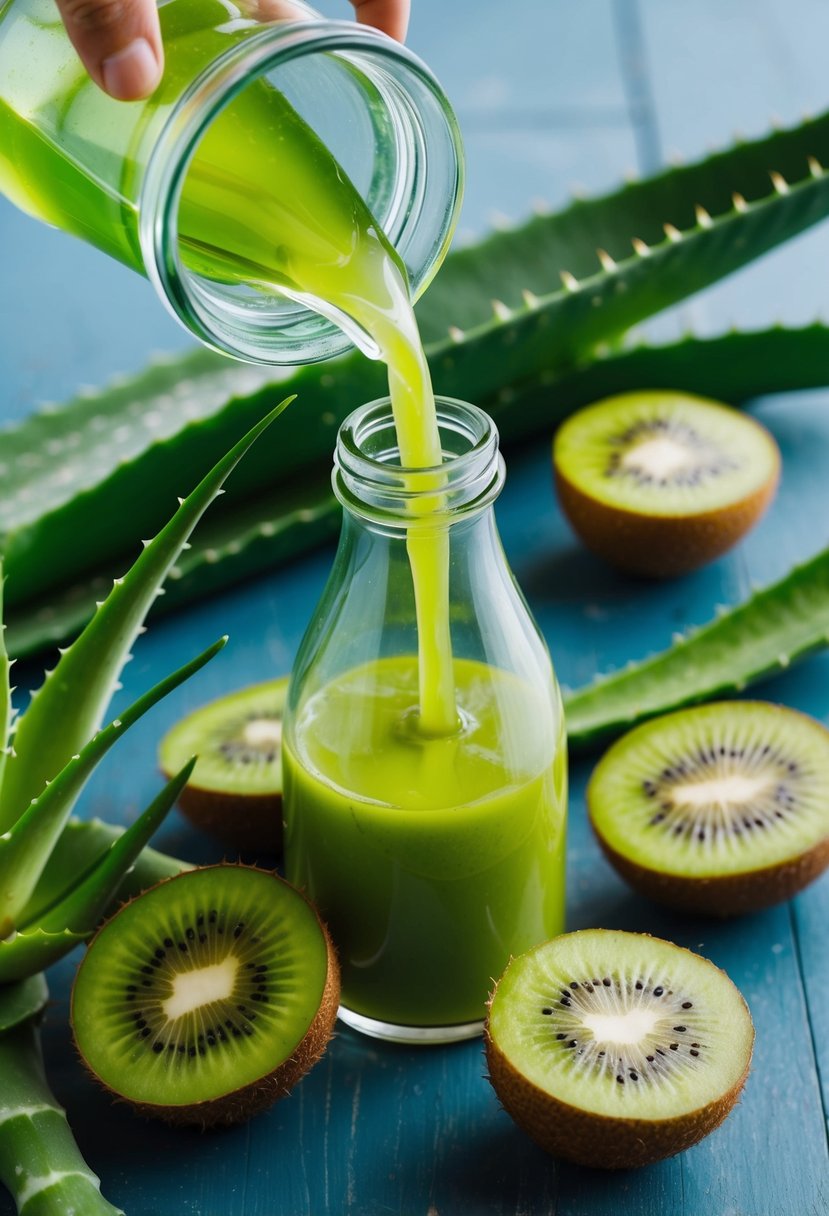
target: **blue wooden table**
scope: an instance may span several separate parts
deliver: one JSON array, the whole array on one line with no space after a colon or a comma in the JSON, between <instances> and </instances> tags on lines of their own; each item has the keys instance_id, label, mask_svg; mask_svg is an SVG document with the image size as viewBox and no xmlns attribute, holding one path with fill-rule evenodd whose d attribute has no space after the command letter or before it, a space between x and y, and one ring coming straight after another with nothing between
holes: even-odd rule
<instances>
[{"instance_id":1,"label":"blue wooden table","mask_svg":"<svg viewBox=\"0 0 829 1216\"><path fill-rule=\"evenodd\" d=\"M67 997L76 958L55 969L45 1042L51 1078L106 1193L132 1216L771 1216L821 1216L829 1210L826 1121L829 1074L829 880L820 881L792 903L726 925L666 914L630 894L602 860L585 822L583 795L589 764L574 765L568 880L568 924L646 930L700 950L727 970L749 1001L758 1032L754 1066L741 1103L720 1131L681 1157L633 1174L607 1175L555 1164L534 1147L500 1110L486 1080L480 1043L418 1051L378 1044L344 1031L292 1097L246 1127L203 1137L142 1122L94 1091L73 1056L67 1025ZM434 66L457 105L469 151L469 195L460 236L524 215L536 197L556 206L574 189L602 190L628 172L650 172L675 155L696 156L739 131L759 134L775 117L789 122L829 104L825 64L829 16L825 0L695 0L450 0L416 0L410 43ZM709 619L716 604L735 602L829 540L829 387L825 392L759 401L754 411L775 433L784 454L784 478L777 501L762 525L734 554L693 576L661 586L643 586L614 575L576 546L553 501L546 444L514 455L498 515L507 552L549 642L562 682L572 685L668 643L676 629ZM182 348L189 341L164 314L146 284L94 252L19 215L0 201L3 274L0 304L0 416L20 418L45 399L65 399L79 386L140 366L151 350ZM274 575L153 625L124 673L124 702L226 630L232 641L221 657L129 732L88 789L82 811L128 822L158 789L153 753L161 733L188 708L226 690L287 670L332 558L326 550ZM829 232L817 230L650 326L655 334L812 319L829 304ZM814 659L761 692L829 721L828 655ZM176 819L161 834L159 846L198 861L217 855ZM339 12L346 0L325 0L325 12Z\"/></svg>"}]
</instances>

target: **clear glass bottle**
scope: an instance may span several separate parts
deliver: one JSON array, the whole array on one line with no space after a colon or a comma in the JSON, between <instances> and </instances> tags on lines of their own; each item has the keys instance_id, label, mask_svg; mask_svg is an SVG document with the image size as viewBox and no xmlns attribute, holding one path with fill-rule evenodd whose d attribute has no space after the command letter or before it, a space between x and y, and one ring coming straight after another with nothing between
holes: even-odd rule
<instances>
[{"instance_id":1,"label":"clear glass bottle","mask_svg":"<svg viewBox=\"0 0 829 1216\"><path fill-rule=\"evenodd\" d=\"M441 469L401 469L389 400L363 405L343 423L338 437L333 484L344 511L340 543L330 578L294 665L284 729L286 874L320 906L338 947L343 975L342 1018L352 1026L378 1037L411 1042L451 1041L480 1033L489 988L510 957L563 930L566 755L561 701L548 652L508 567L496 528L493 505L505 479L495 426L484 412L459 400L436 399L444 456ZM458 727L446 736L428 738L419 729L418 639L411 564L412 537L447 557L448 612Z\"/></svg>"},{"instance_id":2,"label":"clear glass bottle","mask_svg":"<svg viewBox=\"0 0 829 1216\"><path fill-rule=\"evenodd\" d=\"M372 342L343 315L283 283L278 291L263 290L256 258L244 264L251 233L262 233L272 183L290 182L300 200L321 181L321 210L327 206L322 163L326 149L346 173L407 269L413 298L423 290L441 263L457 217L462 193L462 150L455 117L436 79L411 51L365 25L324 19L299 0L158 0L167 63L161 85L147 102L122 103L109 98L88 78L65 32L53 0L0 0L0 190L26 212L87 240L148 277L171 312L204 343L239 358L264 363L297 363L321 359L345 349L351 340L376 355ZM318 136L322 155L301 165L273 152L273 172L260 137L270 129L285 133L279 105ZM279 253L279 213L269 215L271 247ZM221 196L215 178L225 170L237 180ZM190 205L200 189L204 205L199 216ZM223 243L237 237L233 250Z\"/></svg>"}]
</instances>

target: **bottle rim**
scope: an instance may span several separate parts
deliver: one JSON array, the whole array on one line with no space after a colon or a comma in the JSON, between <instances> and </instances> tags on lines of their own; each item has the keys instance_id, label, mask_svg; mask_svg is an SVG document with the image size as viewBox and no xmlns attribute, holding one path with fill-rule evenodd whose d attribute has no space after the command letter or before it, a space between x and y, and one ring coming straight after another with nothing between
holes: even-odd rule
<instances>
[{"instance_id":1,"label":"bottle rim","mask_svg":"<svg viewBox=\"0 0 829 1216\"><path fill-rule=\"evenodd\" d=\"M189 167L203 134L216 117L253 80L301 57L325 53L362 56L387 85L384 101L395 120L409 129L423 164L428 144L441 139L449 183L446 209L437 212L427 255L408 267L413 300L429 285L447 252L463 200L463 144L456 117L437 79L426 65L406 47L368 26L310 16L307 20L271 22L219 56L193 80L172 109L150 155L142 183L139 210L139 241L148 278L171 313L207 346L238 359L267 364L290 364L315 362L349 350L353 340L335 322L298 301L286 309L286 296L274 295L275 306L237 307L223 299L218 307L204 295L200 276L186 268L178 254L178 207ZM411 198L397 190L390 216L377 217L398 252L411 240L420 218ZM393 74L402 67L432 105L428 120L439 125L429 133L424 125L427 119L405 96Z\"/></svg>"},{"instance_id":2,"label":"bottle rim","mask_svg":"<svg viewBox=\"0 0 829 1216\"><path fill-rule=\"evenodd\" d=\"M505 467L498 446L499 437L496 425L483 409L458 399L441 396L434 398L444 460L439 466L415 468L402 466L390 397L379 398L356 409L341 423L336 444L332 482L335 494L344 507L363 518L397 527L427 526L430 522L451 521L479 513L493 503L504 485Z\"/></svg>"}]
</instances>

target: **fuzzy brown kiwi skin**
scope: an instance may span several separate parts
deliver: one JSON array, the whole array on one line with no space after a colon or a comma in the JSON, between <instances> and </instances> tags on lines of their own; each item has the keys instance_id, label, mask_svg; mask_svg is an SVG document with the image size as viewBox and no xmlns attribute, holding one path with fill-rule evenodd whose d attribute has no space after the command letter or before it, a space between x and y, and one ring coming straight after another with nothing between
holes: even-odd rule
<instances>
[{"instance_id":1,"label":"fuzzy brown kiwi skin","mask_svg":"<svg viewBox=\"0 0 829 1216\"><path fill-rule=\"evenodd\" d=\"M725 918L761 910L792 897L823 873L829 864L829 838L820 841L805 853L776 865L742 873L702 878L693 878L644 867L619 854L603 839L591 816L591 824L604 854L615 869L637 892L661 904L678 910Z\"/></svg>"},{"instance_id":2,"label":"fuzzy brown kiwi skin","mask_svg":"<svg viewBox=\"0 0 829 1216\"><path fill-rule=\"evenodd\" d=\"M485 1039L489 1078L504 1108L521 1128L543 1149L554 1156L580 1165L609 1170L634 1168L650 1164L674 1155L696 1144L721 1124L735 1105L748 1074L748 1067L735 1085L722 1097L689 1114L664 1121L624 1120L582 1111L547 1094L521 1075L499 1050L486 1029Z\"/></svg>"},{"instance_id":3,"label":"fuzzy brown kiwi skin","mask_svg":"<svg viewBox=\"0 0 829 1216\"><path fill-rule=\"evenodd\" d=\"M577 488L556 463L554 468L556 489L562 509L574 530L587 547L610 564L627 572L652 578L674 577L695 570L724 553L740 540L759 520L774 496L779 480L779 456L773 471L766 483L740 501L717 510L686 516L655 516L604 504Z\"/></svg>"},{"instance_id":4,"label":"fuzzy brown kiwi skin","mask_svg":"<svg viewBox=\"0 0 829 1216\"><path fill-rule=\"evenodd\" d=\"M75 1048L83 1064L92 1077L115 1101L129 1105L140 1115L161 1120L173 1126L195 1126L203 1130L240 1123L267 1109L280 1098L285 1097L323 1055L332 1036L340 1000L340 969L335 949L327 928L315 907L302 891L292 887L314 913L325 940L327 956L326 979L318 1011L291 1057L268 1074L236 1090L215 1099L176 1107L133 1101L109 1087L88 1064L74 1035L74 985L70 1005L70 1020ZM199 869L220 869L228 865L264 873L287 886L291 886L275 872L257 867L225 862L218 865ZM126 903L100 927L89 944L90 949L99 933L129 904L146 895L146 891ZM148 890L180 880L193 871L187 871L160 882Z\"/></svg>"},{"instance_id":5,"label":"fuzzy brown kiwi skin","mask_svg":"<svg viewBox=\"0 0 829 1216\"><path fill-rule=\"evenodd\" d=\"M177 807L195 827L214 837L227 849L247 853L258 853L277 858L282 855L283 835L283 797L281 792L260 795L223 793L188 784L178 798Z\"/></svg>"},{"instance_id":6,"label":"fuzzy brown kiwi skin","mask_svg":"<svg viewBox=\"0 0 829 1216\"><path fill-rule=\"evenodd\" d=\"M584 1111L554 1097L523 1076L499 1049L490 1032L490 1020L488 1015L484 1027L484 1040L489 1079L505 1111L540 1147L553 1156L587 1167L611 1170L635 1168L655 1163L690 1148L716 1129L725 1119L736 1104L749 1073L752 1051L750 1047L743 1073L730 1089L718 1098L692 1112L666 1120L623 1119ZM497 991L497 983L487 1003L490 1009Z\"/></svg>"}]
</instances>

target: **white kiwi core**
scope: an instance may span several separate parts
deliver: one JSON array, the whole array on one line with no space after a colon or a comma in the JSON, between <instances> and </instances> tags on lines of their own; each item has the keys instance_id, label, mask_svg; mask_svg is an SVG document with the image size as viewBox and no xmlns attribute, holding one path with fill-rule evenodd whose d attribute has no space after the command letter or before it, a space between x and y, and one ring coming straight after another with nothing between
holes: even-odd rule
<instances>
[{"instance_id":1,"label":"white kiwi core","mask_svg":"<svg viewBox=\"0 0 829 1216\"><path fill-rule=\"evenodd\" d=\"M197 968L175 975L172 982L172 993L162 1004L163 1011L168 1020L172 1021L199 1008L218 1001L229 1000L233 992L239 965L238 959L230 954L220 963Z\"/></svg>"}]
</instances>

